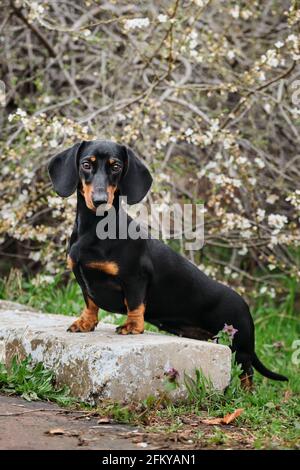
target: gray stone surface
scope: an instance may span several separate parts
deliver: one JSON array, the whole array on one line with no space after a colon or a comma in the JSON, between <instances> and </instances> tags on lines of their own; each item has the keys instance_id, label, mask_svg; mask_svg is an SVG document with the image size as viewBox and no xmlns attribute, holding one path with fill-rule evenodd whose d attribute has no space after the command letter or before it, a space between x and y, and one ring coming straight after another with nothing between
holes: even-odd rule
<instances>
[{"instance_id":1,"label":"gray stone surface","mask_svg":"<svg viewBox=\"0 0 300 470\"><path fill-rule=\"evenodd\" d=\"M9 364L13 356L18 354L21 359L30 353L35 362L42 361L45 366L54 370L59 383L68 385L73 395L86 401L93 403L105 398L127 402L144 398L165 390L165 371L169 368L174 368L179 371L179 381L182 385L171 395L175 398L184 395L186 389L182 384L184 372L194 377L195 368L201 369L206 376L210 378L213 386L220 391L229 384L231 365L231 353L229 348L212 343L147 332L142 335L121 336L116 334L114 325L100 323L94 333L69 333L65 331L75 318L60 315L46 314L35 311L29 307L11 302L0 301L0 360Z\"/></svg>"}]
</instances>

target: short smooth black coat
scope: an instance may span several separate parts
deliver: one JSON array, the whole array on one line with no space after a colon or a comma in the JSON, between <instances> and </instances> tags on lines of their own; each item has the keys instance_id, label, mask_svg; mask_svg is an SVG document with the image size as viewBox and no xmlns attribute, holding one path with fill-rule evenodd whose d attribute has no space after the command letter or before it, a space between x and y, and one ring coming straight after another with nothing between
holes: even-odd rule
<instances>
[{"instance_id":1,"label":"short smooth black coat","mask_svg":"<svg viewBox=\"0 0 300 470\"><path fill-rule=\"evenodd\" d=\"M99 140L79 143L55 156L50 162L49 173L55 189L58 194L65 198L77 190L77 208L74 227L69 246L69 255L73 262L73 271L85 298L91 298L97 306L109 312L126 314L125 297L131 310L143 303L145 304L145 320L168 332L186 337L205 340L214 336L223 328L225 323L234 326L238 331L234 337L232 348L236 353L236 361L241 364L244 374L251 378L253 374L252 365L264 375L275 380L286 380L285 377L270 371L260 362L255 353L254 326L248 306L241 296L230 288L210 278L185 258L157 239L113 239L99 240L96 233L97 225L101 217L87 207L85 198L82 193L82 179L90 177L82 175L81 163L88 156L95 156L97 169L93 170L93 195L110 187L116 188L113 203L117 212L123 210L119 205L119 195L127 196L129 205L141 201L150 188L152 180L150 173L142 161L128 147L111 142ZM89 268L85 265L96 261L117 263L118 273L113 275ZM115 159L120 163L119 174L113 175L107 164ZM125 220L127 226L132 223L132 219L126 213Z\"/></svg>"}]
</instances>

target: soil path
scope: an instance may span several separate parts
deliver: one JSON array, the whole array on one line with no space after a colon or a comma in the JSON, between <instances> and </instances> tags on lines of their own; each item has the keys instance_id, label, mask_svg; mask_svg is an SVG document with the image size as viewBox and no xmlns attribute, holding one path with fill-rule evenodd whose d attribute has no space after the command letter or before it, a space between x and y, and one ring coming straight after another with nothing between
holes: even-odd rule
<instances>
[{"instance_id":1,"label":"soil path","mask_svg":"<svg viewBox=\"0 0 300 470\"><path fill-rule=\"evenodd\" d=\"M18 397L9 397L0 395L0 449L12 450L21 449L71 449L84 450L88 449L103 450L122 450L139 449L143 446L138 443L133 443L129 436L136 430L130 426L98 423L99 419L90 416L85 412L70 412L50 403L40 402L30 402Z\"/></svg>"}]
</instances>

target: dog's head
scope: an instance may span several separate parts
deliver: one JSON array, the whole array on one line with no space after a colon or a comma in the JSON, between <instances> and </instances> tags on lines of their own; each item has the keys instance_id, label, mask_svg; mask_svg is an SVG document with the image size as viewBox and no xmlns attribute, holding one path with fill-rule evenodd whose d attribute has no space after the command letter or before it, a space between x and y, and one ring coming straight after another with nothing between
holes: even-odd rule
<instances>
[{"instance_id":1,"label":"dog's head","mask_svg":"<svg viewBox=\"0 0 300 470\"><path fill-rule=\"evenodd\" d=\"M61 197L68 197L78 188L83 196L87 207L94 212L100 204L107 204L108 209L112 205L116 193L127 197L127 204L135 204L142 200L151 187L152 178L147 168L131 149L126 146L107 141L95 140L78 143L53 157L48 166L49 174L55 190Z\"/></svg>"}]
</instances>

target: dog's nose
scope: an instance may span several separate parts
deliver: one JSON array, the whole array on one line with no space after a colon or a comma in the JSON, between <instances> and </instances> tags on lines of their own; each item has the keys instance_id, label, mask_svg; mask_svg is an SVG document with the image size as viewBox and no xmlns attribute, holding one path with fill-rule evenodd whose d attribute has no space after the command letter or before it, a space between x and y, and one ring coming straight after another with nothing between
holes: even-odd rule
<instances>
[{"instance_id":1,"label":"dog's nose","mask_svg":"<svg viewBox=\"0 0 300 470\"><path fill-rule=\"evenodd\" d=\"M95 207L97 207L101 205L102 204L106 204L108 201L108 196L106 192L105 191L101 191L103 192L98 193L94 195L93 194L92 200Z\"/></svg>"}]
</instances>

